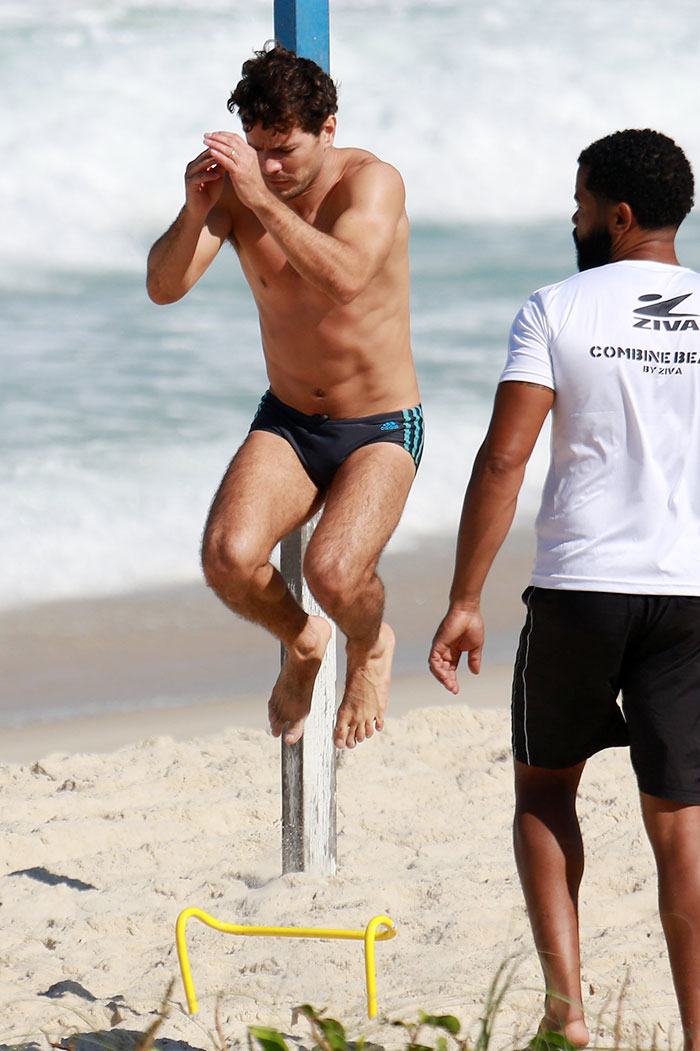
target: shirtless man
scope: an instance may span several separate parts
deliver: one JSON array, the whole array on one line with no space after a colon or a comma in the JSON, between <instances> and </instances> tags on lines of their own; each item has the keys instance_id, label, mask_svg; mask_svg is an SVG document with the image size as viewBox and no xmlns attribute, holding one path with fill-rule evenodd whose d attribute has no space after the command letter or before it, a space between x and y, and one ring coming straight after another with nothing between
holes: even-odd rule
<instances>
[{"instance_id":1,"label":"shirtless man","mask_svg":"<svg viewBox=\"0 0 700 1051\"><path fill-rule=\"evenodd\" d=\"M225 130L204 135L205 150L186 167L186 202L170 229L152 246L148 262L148 294L158 304L178 301L197 282L227 240L234 246L257 305L270 389L264 394L247 438L231 462L212 504L204 535L202 555L206 581L230 609L268 629L283 642L287 655L268 704L272 733L292 744L300 739L311 704L313 685L332 631L325 617L306 615L269 559L276 544L324 507L306 553L303 572L317 601L346 635L347 675L334 733L336 747L353 747L383 728L395 637L383 619L384 587L376 572L379 556L399 521L422 451L422 416L410 342L409 311L408 227L402 178L395 169L364 150L334 148L336 93L332 79L315 63L277 46L247 61L227 107L238 110L246 137Z\"/></svg>"}]
</instances>

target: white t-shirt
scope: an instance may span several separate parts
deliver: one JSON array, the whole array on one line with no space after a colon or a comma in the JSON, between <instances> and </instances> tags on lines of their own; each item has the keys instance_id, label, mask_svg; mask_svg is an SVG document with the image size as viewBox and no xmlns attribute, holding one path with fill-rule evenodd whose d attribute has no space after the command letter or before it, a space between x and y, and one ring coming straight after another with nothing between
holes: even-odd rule
<instances>
[{"instance_id":1,"label":"white t-shirt","mask_svg":"<svg viewBox=\"0 0 700 1051\"><path fill-rule=\"evenodd\" d=\"M532 585L548 588L648 594L700 595L700 274L686 268L649 261L627 260L588 270L535 292L519 313L511 331L508 359L500 381L535 382L556 391L552 414L551 460L536 525L538 542Z\"/></svg>"}]
</instances>

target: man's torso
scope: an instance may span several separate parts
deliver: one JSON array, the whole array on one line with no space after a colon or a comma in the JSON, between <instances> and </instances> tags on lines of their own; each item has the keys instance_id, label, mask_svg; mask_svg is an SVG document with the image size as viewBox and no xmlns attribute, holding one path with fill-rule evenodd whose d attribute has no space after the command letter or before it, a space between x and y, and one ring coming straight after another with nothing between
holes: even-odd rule
<instances>
[{"instance_id":1,"label":"man's torso","mask_svg":"<svg viewBox=\"0 0 700 1051\"><path fill-rule=\"evenodd\" d=\"M409 407L419 401L410 343L408 247L409 229L403 210L388 257L366 288L350 304L338 304L298 273L255 215L234 200L231 204L233 224L232 240L258 307L264 353L272 392L282 401L307 414L320 413L335 417L355 417ZM342 175L307 221L323 233L330 233L338 217L347 206L344 182L358 165L381 164L365 151L343 150Z\"/></svg>"}]
</instances>

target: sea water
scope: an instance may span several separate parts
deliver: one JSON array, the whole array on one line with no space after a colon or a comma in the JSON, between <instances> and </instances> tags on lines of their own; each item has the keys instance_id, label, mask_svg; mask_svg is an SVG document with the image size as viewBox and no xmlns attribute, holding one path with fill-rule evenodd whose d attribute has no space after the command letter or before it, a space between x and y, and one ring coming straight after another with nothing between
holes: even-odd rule
<instances>
[{"instance_id":1,"label":"sea water","mask_svg":"<svg viewBox=\"0 0 700 1051\"><path fill-rule=\"evenodd\" d=\"M266 386L255 309L232 250L225 248L197 287L179 304L157 308L146 297L144 278L147 249L181 208L184 164L199 152L204 131L239 127L224 107L244 60L272 34L272 0L74 0L57 6L44 0L5 0L0 7L0 88L3 97L0 250L0 603L5 609L58 598L121 593L198 578L198 544L210 500ZM653 0L591 0L586 4L532 0L331 0L331 66L340 89L338 145L362 145L396 165L404 176L412 233L412 330L427 427L425 458L392 546L410 550L454 536L469 468L488 421L512 317L532 289L566 276L575 267L569 225L576 160L582 146L618 127L656 127L678 139L700 172L700 136L696 100L700 10L694 0L670 0L661 10ZM534 456L521 502L526 517L536 506L547 454L545 435ZM700 225L690 217L679 241L683 262L700 267Z\"/></svg>"}]
</instances>

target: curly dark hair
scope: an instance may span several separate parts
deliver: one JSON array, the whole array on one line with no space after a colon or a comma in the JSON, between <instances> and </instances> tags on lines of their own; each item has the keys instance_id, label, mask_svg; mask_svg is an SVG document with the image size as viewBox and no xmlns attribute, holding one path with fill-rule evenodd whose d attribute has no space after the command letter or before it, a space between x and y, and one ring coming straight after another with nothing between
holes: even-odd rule
<instances>
[{"instance_id":1,"label":"curly dark hair","mask_svg":"<svg viewBox=\"0 0 700 1051\"><path fill-rule=\"evenodd\" d=\"M337 111L337 94L335 84L327 73L314 61L299 56L275 42L273 47L255 52L255 58L247 60L242 67L242 78L230 96L226 107L233 113L236 106L245 131L250 131L259 121L263 128L273 128L285 132L294 127L318 135L328 117Z\"/></svg>"},{"instance_id":2,"label":"curly dark hair","mask_svg":"<svg viewBox=\"0 0 700 1051\"><path fill-rule=\"evenodd\" d=\"M683 151L671 138L652 130L627 129L619 131L598 140L582 151L578 159L579 164L588 168L586 187L592 194L602 196L615 203L625 202L629 205L641 228L656 229L667 227L678 227L693 207L694 182L691 167Z\"/></svg>"}]
</instances>

